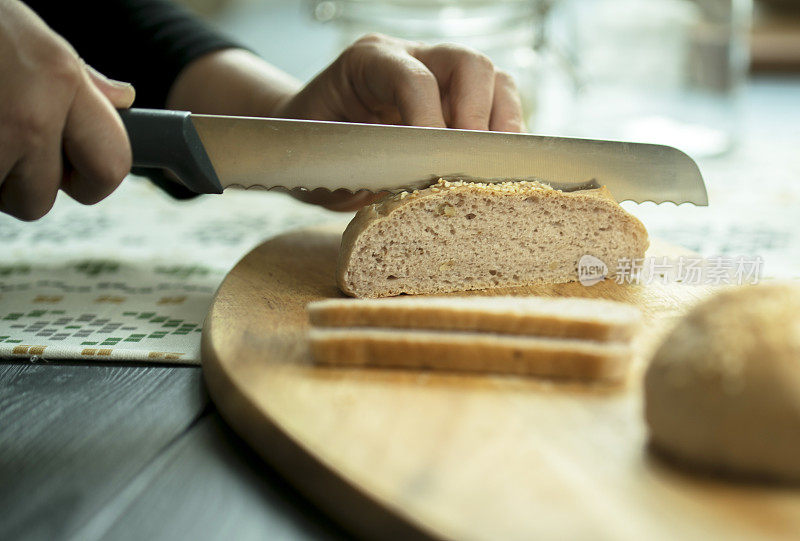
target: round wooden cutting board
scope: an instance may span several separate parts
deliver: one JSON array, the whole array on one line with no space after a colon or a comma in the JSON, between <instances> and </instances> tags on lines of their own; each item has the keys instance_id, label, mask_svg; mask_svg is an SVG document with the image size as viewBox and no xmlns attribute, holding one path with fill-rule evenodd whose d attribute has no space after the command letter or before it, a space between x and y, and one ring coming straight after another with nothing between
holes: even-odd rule
<instances>
[{"instance_id":1,"label":"round wooden cutting board","mask_svg":"<svg viewBox=\"0 0 800 541\"><path fill-rule=\"evenodd\" d=\"M665 463L648 451L641 401L641 376L646 359L673 319L707 291L703 288L677 284L619 285L610 280L588 288L576 283L472 293L602 297L635 304L643 310L648 325L636 339L637 355L628 383L620 388L491 375L315 366L304 339L308 324L304 306L311 300L341 296L333 279L342 226L304 230L272 239L253 250L228 275L219 290L204 324L202 350L204 374L213 401L234 429L309 498L358 536L381 539L423 537L487 540L536 539L623 539L796 538L800 530L800 490L733 483L691 474ZM649 255L676 255L675 251L656 244Z\"/></svg>"}]
</instances>

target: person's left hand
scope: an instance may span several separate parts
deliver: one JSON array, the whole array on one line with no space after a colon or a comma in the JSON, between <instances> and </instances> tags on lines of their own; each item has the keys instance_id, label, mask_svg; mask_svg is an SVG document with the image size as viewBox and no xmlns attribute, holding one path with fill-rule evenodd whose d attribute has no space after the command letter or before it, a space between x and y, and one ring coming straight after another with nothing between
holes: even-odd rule
<instances>
[{"instance_id":1,"label":"person's left hand","mask_svg":"<svg viewBox=\"0 0 800 541\"><path fill-rule=\"evenodd\" d=\"M426 45L371 33L350 46L328 67L297 93L290 96L274 110L273 116L286 118L391 124L448 128L518 132L524 129L520 98L513 79L506 73L496 68L488 57L474 50L455 44ZM302 200L336 210L354 210L376 199L377 195L367 192L356 193L316 190L312 192L295 191L293 195Z\"/></svg>"},{"instance_id":2,"label":"person's left hand","mask_svg":"<svg viewBox=\"0 0 800 541\"><path fill-rule=\"evenodd\" d=\"M226 49L204 55L184 69L173 84L167 102L168 108L202 113L404 125L518 132L524 128L519 95L512 77L495 67L485 55L460 45L446 44L430 45L374 34L365 36L343 51L335 61L305 86L246 50ZM345 190L332 192L319 189L312 191L292 191L296 198L335 210L355 210L375 200L379 196L365 191L353 194Z\"/></svg>"}]
</instances>

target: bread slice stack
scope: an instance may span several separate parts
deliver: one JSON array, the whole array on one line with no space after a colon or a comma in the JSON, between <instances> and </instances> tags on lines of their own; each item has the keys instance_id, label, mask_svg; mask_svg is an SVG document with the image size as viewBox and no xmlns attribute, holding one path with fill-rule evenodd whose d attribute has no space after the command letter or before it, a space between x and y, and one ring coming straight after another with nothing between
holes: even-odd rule
<instances>
[{"instance_id":1,"label":"bread slice stack","mask_svg":"<svg viewBox=\"0 0 800 541\"><path fill-rule=\"evenodd\" d=\"M310 321L309 341L312 354L318 363L336 365L437 369L459 371L495 373L587 380L619 381L625 379L632 356L631 340L640 325L641 315L638 309L629 305L600 299L533 297L403 297L387 299L332 299L313 302L308 305Z\"/></svg>"}]
</instances>

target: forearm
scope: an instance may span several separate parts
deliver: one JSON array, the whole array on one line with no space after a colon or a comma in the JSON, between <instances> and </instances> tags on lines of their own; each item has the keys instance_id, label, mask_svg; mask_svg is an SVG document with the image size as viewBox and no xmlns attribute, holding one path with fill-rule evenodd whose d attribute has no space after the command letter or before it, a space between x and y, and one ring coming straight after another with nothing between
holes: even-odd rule
<instances>
[{"instance_id":1,"label":"forearm","mask_svg":"<svg viewBox=\"0 0 800 541\"><path fill-rule=\"evenodd\" d=\"M173 83L167 97L167 109L186 110L196 113L237 115L250 116L269 116L274 114L282 104L293 96L301 87L300 82L252 53L242 49L225 49L202 56L184 68Z\"/></svg>"}]
</instances>

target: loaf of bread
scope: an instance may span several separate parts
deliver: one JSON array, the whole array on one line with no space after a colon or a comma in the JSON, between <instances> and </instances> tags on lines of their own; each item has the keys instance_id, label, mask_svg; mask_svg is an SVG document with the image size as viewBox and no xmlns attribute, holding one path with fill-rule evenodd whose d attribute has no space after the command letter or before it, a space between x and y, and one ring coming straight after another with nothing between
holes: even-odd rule
<instances>
[{"instance_id":1,"label":"loaf of bread","mask_svg":"<svg viewBox=\"0 0 800 541\"><path fill-rule=\"evenodd\" d=\"M578 280L578 261L585 255L595 256L607 266L609 276L614 275L620 260L642 258L648 245L648 234L641 222L621 208L605 188L564 193L537 182L510 182L490 184L441 181L429 188L389 196L360 210L343 233L337 272L338 285L348 296L373 297L458 291L542 283L560 283Z\"/></svg>"},{"instance_id":2,"label":"loaf of bread","mask_svg":"<svg viewBox=\"0 0 800 541\"><path fill-rule=\"evenodd\" d=\"M646 373L645 384L646 419L654 447L683 463L714 471L800 483L800 284L774 284L729 288L700 304L679 322L657 351Z\"/></svg>"},{"instance_id":3,"label":"loaf of bread","mask_svg":"<svg viewBox=\"0 0 800 541\"><path fill-rule=\"evenodd\" d=\"M575 338L602 342L630 340L640 324L641 312L631 305L606 300L571 297L515 297L511 296L491 297L478 296L460 297L443 297L400 297L388 299L329 299L309 303L307 309L312 325L323 327L380 327L384 328L482 332L513 335L559 338Z\"/></svg>"}]
</instances>

